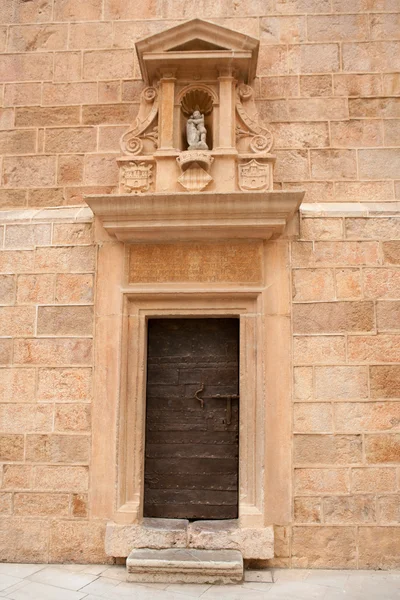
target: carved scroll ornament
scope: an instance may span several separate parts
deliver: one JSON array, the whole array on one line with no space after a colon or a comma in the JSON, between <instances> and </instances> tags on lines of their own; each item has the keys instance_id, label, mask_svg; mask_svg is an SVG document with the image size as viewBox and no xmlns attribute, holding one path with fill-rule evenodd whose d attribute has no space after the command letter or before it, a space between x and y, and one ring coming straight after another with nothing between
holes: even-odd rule
<instances>
[{"instance_id":1,"label":"carved scroll ornament","mask_svg":"<svg viewBox=\"0 0 400 600\"><path fill-rule=\"evenodd\" d=\"M133 127L121 137L121 148L124 154L135 155L141 154L143 150L143 139L150 139L157 148L158 141L158 126L156 122L158 115L158 94L156 88L149 86L142 91L139 112L135 120Z\"/></svg>"},{"instance_id":2,"label":"carved scroll ornament","mask_svg":"<svg viewBox=\"0 0 400 600\"><path fill-rule=\"evenodd\" d=\"M259 119L258 112L253 99L253 88L243 83L238 88L237 92L236 111L240 121L236 126L236 135L237 139L246 138L250 138L249 145L250 150L255 153L270 152L273 145L273 136L271 131L266 127L259 123Z\"/></svg>"}]
</instances>

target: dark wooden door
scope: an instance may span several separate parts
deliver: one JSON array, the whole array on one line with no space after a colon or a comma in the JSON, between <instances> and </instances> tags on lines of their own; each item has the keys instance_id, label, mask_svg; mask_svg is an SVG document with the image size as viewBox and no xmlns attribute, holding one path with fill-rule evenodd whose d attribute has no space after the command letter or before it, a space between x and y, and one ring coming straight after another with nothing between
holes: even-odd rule
<instances>
[{"instance_id":1,"label":"dark wooden door","mask_svg":"<svg viewBox=\"0 0 400 600\"><path fill-rule=\"evenodd\" d=\"M218 318L192 319L151 319L148 324L148 350L144 508L144 517L203 519L230 519L238 517L238 448L239 412L238 392L239 378L239 320ZM230 401L225 398L212 398L218 396L232 395L237 397Z\"/></svg>"}]
</instances>

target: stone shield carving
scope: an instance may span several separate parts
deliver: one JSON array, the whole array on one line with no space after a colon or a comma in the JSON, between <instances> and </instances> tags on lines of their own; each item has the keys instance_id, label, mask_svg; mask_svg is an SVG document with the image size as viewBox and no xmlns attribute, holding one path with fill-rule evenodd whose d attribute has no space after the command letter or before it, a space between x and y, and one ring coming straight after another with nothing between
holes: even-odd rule
<instances>
[{"instance_id":1,"label":"stone shield carving","mask_svg":"<svg viewBox=\"0 0 400 600\"><path fill-rule=\"evenodd\" d=\"M244 164L240 164L238 167L239 171L239 186L242 191L261 191L269 189L270 179L270 172L268 164L263 164L254 159Z\"/></svg>"},{"instance_id":2,"label":"stone shield carving","mask_svg":"<svg viewBox=\"0 0 400 600\"><path fill-rule=\"evenodd\" d=\"M122 167L121 180L126 192L131 193L142 193L148 191L151 187L153 175L152 171L154 165L143 162L136 162L132 161Z\"/></svg>"}]
</instances>

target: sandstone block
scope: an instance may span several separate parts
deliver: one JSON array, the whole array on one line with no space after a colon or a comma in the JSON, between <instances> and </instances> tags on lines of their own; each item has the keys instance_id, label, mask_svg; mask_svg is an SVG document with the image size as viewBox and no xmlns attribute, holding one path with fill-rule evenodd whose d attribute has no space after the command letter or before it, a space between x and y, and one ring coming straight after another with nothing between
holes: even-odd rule
<instances>
[{"instance_id":1,"label":"sandstone block","mask_svg":"<svg viewBox=\"0 0 400 600\"><path fill-rule=\"evenodd\" d=\"M287 45L274 45L264 44L259 47L258 72L261 77L273 75L286 75L288 72L288 60Z\"/></svg>"},{"instance_id":2,"label":"sandstone block","mask_svg":"<svg viewBox=\"0 0 400 600\"><path fill-rule=\"evenodd\" d=\"M55 20L60 21L76 21L91 20L95 21L101 19L102 4L101 0L89 0L83 4L77 0L55 0L54 15Z\"/></svg>"},{"instance_id":3,"label":"sandstone block","mask_svg":"<svg viewBox=\"0 0 400 600\"><path fill-rule=\"evenodd\" d=\"M15 116L16 126L21 127L29 126L32 127L45 127L61 125L75 125L79 124L80 112L80 108L77 106L67 106L63 107L26 107L16 108L16 114Z\"/></svg>"},{"instance_id":4,"label":"sandstone block","mask_svg":"<svg viewBox=\"0 0 400 600\"><path fill-rule=\"evenodd\" d=\"M331 96L333 95L332 86L332 75L300 75L300 95L306 97L314 97Z\"/></svg>"},{"instance_id":5,"label":"sandstone block","mask_svg":"<svg viewBox=\"0 0 400 600\"><path fill-rule=\"evenodd\" d=\"M0 275L0 303L4 305L5 304L14 304L15 300L15 276L11 275Z\"/></svg>"},{"instance_id":6,"label":"sandstone block","mask_svg":"<svg viewBox=\"0 0 400 600\"><path fill-rule=\"evenodd\" d=\"M111 21L107 23L97 22L84 23L70 23L70 32L69 47L72 49L83 49L108 48L112 47L113 29ZM96 101L96 99L89 101L90 102Z\"/></svg>"},{"instance_id":7,"label":"sandstone block","mask_svg":"<svg viewBox=\"0 0 400 600\"><path fill-rule=\"evenodd\" d=\"M334 201L334 186L333 182L308 182L288 182L283 184L283 189L298 189L300 185L306 191L307 197L308 202L319 202L322 196L328 201Z\"/></svg>"},{"instance_id":8,"label":"sandstone block","mask_svg":"<svg viewBox=\"0 0 400 600\"><path fill-rule=\"evenodd\" d=\"M62 245L67 244L79 245L80 244L90 244L93 240L92 223L55 223L53 227L53 243Z\"/></svg>"},{"instance_id":9,"label":"sandstone block","mask_svg":"<svg viewBox=\"0 0 400 600\"><path fill-rule=\"evenodd\" d=\"M367 15L347 14L349 15L333 15L313 16L309 15L307 18L307 28L308 40L316 42L321 41L358 40L368 40L369 26Z\"/></svg>"},{"instance_id":10,"label":"sandstone block","mask_svg":"<svg viewBox=\"0 0 400 600\"><path fill-rule=\"evenodd\" d=\"M98 82L98 93L99 103L112 103L119 102L121 98L121 81L108 81L104 82Z\"/></svg>"},{"instance_id":11,"label":"sandstone block","mask_svg":"<svg viewBox=\"0 0 400 600\"><path fill-rule=\"evenodd\" d=\"M9 208L7 209L24 208L27 204L27 190L16 190L0 189L0 206L2 209Z\"/></svg>"},{"instance_id":12,"label":"sandstone block","mask_svg":"<svg viewBox=\"0 0 400 600\"><path fill-rule=\"evenodd\" d=\"M58 274L56 282L56 301L63 304L70 303L90 303L93 301L94 287L94 279L92 274Z\"/></svg>"},{"instance_id":13,"label":"sandstone block","mask_svg":"<svg viewBox=\"0 0 400 600\"><path fill-rule=\"evenodd\" d=\"M364 468L353 468L351 474L351 491L354 492L368 493L391 492L396 491L396 470L393 468Z\"/></svg>"},{"instance_id":14,"label":"sandstone block","mask_svg":"<svg viewBox=\"0 0 400 600\"><path fill-rule=\"evenodd\" d=\"M60 185L70 185L79 184L83 182L84 161L84 157L80 155L60 155L58 158L57 183Z\"/></svg>"},{"instance_id":15,"label":"sandstone block","mask_svg":"<svg viewBox=\"0 0 400 600\"><path fill-rule=\"evenodd\" d=\"M289 60L289 73L332 73L340 70L339 48L338 44L331 43L329 44L303 44L290 47Z\"/></svg>"},{"instance_id":16,"label":"sandstone block","mask_svg":"<svg viewBox=\"0 0 400 600\"><path fill-rule=\"evenodd\" d=\"M3 108L5 109L0 109L0 128L1 130L5 130L12 129L14 126L15 121L14 116L14 110L11 108Z\"/></svg>"},{"instance_id":17,"label":"sandstone block","mask_svg":"<svg viewBox=\"0 0 400 600\"><path fill-rule=\"evenodd\" d=\"M399 39L400 14L377 14L371 15L371 39L376 40Z\"/></svg>"},{"instance_id":18,"label":"sandstone block","mask_svg":"<svg viewBox=\"0 0 400 600\"><path fill-rule=\"evenodd\" d=\"M358 155L359 165L359 177L366 179L376 179L380 178L387 179L393 179L397 177L400 163L400 151L396 148L388 148L386 149L380 149L360 150Z\"/></svg>"},{"instance_id":19,"label":"sandstone block","mask_svg":"<svg viewBox=\"0 0 400 600\"><path fill-rule=\"evenodd\" d=\"M82 58L80 52L56 52L54 56L54 82L67 82L71 81L73 82L81 80L82 66Z\"/></svg>"},{"instance_id":20,"label":"sandstone block","mask_svg":"<svg viewBox=\"0 0 400 600\"><path fill-rule=\"evenodd\" d=\"M15 4L7 1L9 0L2 0L0 14L1 16L0 21L6 23L11 23L15 22L20 23L29 23L50 21L52 14L52 4L51 0L43 0L38 3L20 3Z\"/></svg>"},{"instance_id":21,"label":"sandstone block","mask_svg":"<svg viewBox=\"0 0 400 600\"><path fill-rule=\"evenodd\" d=\"M69 494L25 493L16 493L14 496L14 515L21 516L44 517L42 516L57 517L68 516L69 508Z\"/></svg>"},{"instance_id":22,"label":"sandstone block","mask_svg":"<svg viewBox=\"0 0 400 600\"><path fill-rule=\"evenodd\" d=\"M310 150L311 168L311 177L317 179L356 179L357 173L356 154L354 150L341 150L332 149L328 150Z\"/></svg>"},{"instance_id":23,"label":"sandstone block","mask_svg":"<svg viewBox=\"0 0 400 600\"><path fill-rule=\"evenodd\" d=\"M0 307L0 328L2 336L15 336L32 335L34 331L35 313L36 312L34 307L22 306L13 306L5 307Z\"/></svg>"},{"instance_id":24,"label":"sandstone block","mask_svg":"<svg viewBox=\"0 0 400 600\"><path fill-rule=\"evenodd\" d=\"M321 511L321 499L317 497L295 497L294 500L294 521L297 523L320 523L322 518Z\"/></svg>"},{"instance_id":25,"label":"sandstone block","mask_svg":"<svg viewBox=\"0 0 400 600\"><path fill-rule=\"evenodd\" d=\"M2 368L0 371L0 403L13 402L34 402L35 398L35 387L36 375L34 369Z\"/></svg>"},{"instance_id":26,"label":"sandstone block","mask_svg":"<svg viewBox=\"0 0 400 600\"><path fill-rule=\"evenodd\" d=\"M4 106L25 106L29 104L31 106L36 105L40 105L41 101L41 83L23 83L17 84L11 83L5 85L4 92Z\"/></svg>"},{"instance_id":27,"label":"sandstone block","mask_svg":"<svg viewBox=\"0 0 400 600\"><path fill-rule=\"evenodd\" d=\"M237 583L243 581L243 558L240 552L229 550L220 550L216 551L206 550L189 550L182 548L157 550L145 549L141 550L133 549L127 559L127 581L133 582L186 583L193 583L197 584L206 583L226 583Z\"/></svg>"},{"instance_id":28,"label":"sandstone block","mask_svg":"<svg viewBox=\"0 0 400 600\"><path fill-rule=\"evenodd\" d=\"M332 432L333 428L332 413L332 408L330 404L316 403L307 403L305 404L299 403L294 404L294 431L300 433L305 433Z\"/></svg>"},{"instance_id":29,"label":"sandstone block","mask_svg":"<svg viewBox=\"0 0 400 600\"><path fill-rule=\"evenodd\" d=\"M67 128L46 129L45 146L45 151L51 153L77 153L92 152L96 150L97 140L97 134L95 128L91 127L84 127L76 128L71 127Z\"/></svg>"},{"instance_id":30,"label":"sandstone block","mask_svg":"<svg viewBox=\"0 0 400 600\"><path fill-rule=\"evenodd\" d=\"M383 434L370 434L365 436L365 446L366 458L369 463L398 463L400 454L400 433L389 433Z\"/></svg>"},{"instance_id":31,"label":"sandstone block","mask_svg":"<svg viewBox=\"0 0 400 600\"><path fill-rule=\"evenodd\" d=\"M61 188L41 188L39 189L34 189L28 190L28 206L33 207L46 207L61 206L65 204L64 195L64 190Z\"/></svg>"},{"instance_id":32,"label":"sandstone block","mask_svg":"<svg viewBox=\"0 0 400 600\"><path fill-rule=\"evenodd\" d=\"M104 104L102 105L95 105L83 106L82 111L82 117L83 123L87 125L124 124L129 125L136 116L138 106L129 104Z\"/></svg>"},{"instance_id":33,"label":"sandstone block","mask_svg":"<svg viewBox=\"0 0 400 600\"><path fill-rule=\"evenodd\" d=\"M0 435L0 462L13 461L20 461L24 460L24 435Z\"/></svg>"},{"instance_id":34,"label":"sandstone block","mask_svg":"<svg viewBox=\"0 0 400 600\"><path fill-rule=\"evenodd\" d=\"M275 179L280 182L285 181L296 181L305 179L309 179L309 167L308 152L305 150L278 150L276 152L277 160L274 173Z\"/></svg>"},{"instance_id":35,"label":"sandstone block","mask_svg":"<svg viewBox=\"0 0 400 600\"><path fill-rule=\"evenodd\" d=\"M66 246L64 247L42 248L37 248L35 255L35 266L40 271L52 271L56 272L75 271L80 272L93 271L95 262L95 248L91 246L76 247Z\"/></svg>"},{"instance_id":36,"label":"sandstone block","mask_svg":"<svg viewBox=\"0 0 400 600\"><path fill-rule=\"evenodd\" d=\"M329 269L302 269L300 270L294 270L292 274L293 280L293 301L299 301L335 300L334 280L333 271Z\"/></svg>"},{"instance_id":37,"label":"sandstone block","mask_svg":"<svg viewBox=\"0 0 400 600\"><path fill-rule=\"evenodd\" d=\"M81 435L27 435L26 442L26 460L33 462L60 463L88 463L89 459L90 445L90 437Z\"/></svg>"},{"instance_id":38,"label":"sandstone block","mask_svg":"<svg viewBox=\"0 0 400 600\"><path fill-rule=\"evenodd\" d=\"M400 264L400 241L383 241L382 246L384 257L384 262L388 264L396 265Z\"/></svg>"},{"instance_id":39,"label":"sandstone block","mask_svg":"<svg viewBox=\"0 0 400 600\"><path fill-rule=\"evenodd\" d=\"M297 99L293 98L289 98L287 102L290 120L303 121L311 121L342 120L348 118L348 109L344 98L301 98Z\"/></svg>"},{"instance_id":40,"label":"sandstone block","mask_svg":"<svg viewBox=\"0 0 400 600\"><path fill-rule=\"evenodd\" d=\"M331 524L336 524L340 525L350 523L373 523L376 521L375 500L375 496L362 496L358 495L356 496L329 497L323 499L324 522Z\"/></svg>"},{"instance_id":41,"label":"sandstone block","mask_svg":"<svg viewBox=\"0 0 400 600\"><path fill-rule=\"evenodd\" d=\"M17 280L17 300L18 304L38 304L51 303L54 299L54 285L55 277L51 274L42 274L40 275L20 275Z\"/></svg>"},{"instance_id":42,"label":"sandstone block","mask_svg":"<svg viewBox=\"0 0 400 600\"><path fill-rule=\"evenodd\" d=\"M129 128L125 126L107 126L105 127L99 127L99 150L106 152L115 152L119 151L120 147L120 140L122 136Z\"/></svg>"},{"instance_id":43,"label":"sandstone block","mask_svg":"<svg viewBox=\"0 0 400 600\"><path fill-rule=\"evenodd\" d=\"M364 117L369 118L400 118L400 98L396 97L392 98L349 98L349 112L351 118L360 118ZM366 158L370 158L369 154Z\"/></svg>"},{"instance_id":44,"label":"sandstone block","mask_svg":"<svg viewBox=\"0 0 400 600\"><path fill-rule=\"evenodd\" d=\"M343 223L342 219L336 218L303 218L300 220L301 234L301 238L305 240L339 240L343 238Z\"/></svg>"},{"instance_id":45,"label":"sandstone block","mask_svg":"<svg viewBox=\"0 0 400 600\"><path fill-rule=\"evenodd\" d=\"M89 368L49 369L43 368L38 371L38 401L45 402L85 402L90 401L92 394L91 383L92 385L92 370Z\"/></svg>"},{"instance_id":46,"label":"sandstone block","mask_svg":"<svg viewBox=\"0 0 400 600\"><path fill-rule=\"evenodd\" d=\"M47 306L38 308L37 327L37 331L38 335L45 335L64 336L69 335L84 336L93 334L93 307L89 306Z\"/></svg>"},{"instance_id":47,"label":"sandstone block","mask_svg":"<svg viewBox=\"0 0 400 600\"><path fill-rule=\"evenodd\" d=\"M348 353L349 361L362 361L367 363L384 362L400 362L400 335L379 334L375 336L349 336L348 341Z\"/></svg>"},{"instance_id":48,"label":"sandstone block","mask_svg":"<svg viewBox=\"0 0 400 600\"><path fill-rule=\"evenodd\" d=\"M303 336L299 337L295 336L293 340L294 360L295 364L330 364L346 360L345 340L343 336Z\"/></svg>"},{"instance_id":49,"label":"sandstone block","mask_svg":"<svg viewBox=\"0 0 400 600\"><path fill-rule=\"evenodd\" d=\"M303 42L306 40L306 22L304 16L286 16L284 17L274 17L262 18L260 24L261 31L260 36L262 43L283 44L289 44Z\"/></svg>"},{"instance_id":50,"label":"sandstone block","mask_svg":"<svg viewBox=\"0 0 400 600\"><path fill-rule=\"evenodd\" d=\"M55 184L56 164L54 156L20 156L18 157L5 157L3 160L3 182L6 186L20 188L44 186L50 186Z\"/></svg>"},{"instance_id":51,"label":"sandstone block","mask_svg":"<svg viewBox=\"0 0 400 600\"><path fill-rule=\"evenodd\" d=\"M91 407L85 404L64 404L66 405L56 406L55 411L55 431L72 432L90 432L91 422Z\"/></svg>"},{"instance_id":52,"label":"sandstone block","mask_svg":"<svg viewBox=\"0 0 400 600\"><path fill-rule=\"evenodd\" d=\"M384 96L393 96L398 94L400 89L400 79L398 73L383 73L383 92Z\"/></svg>"},{"instance_id":53,"label":"sandstone block","mask_svg":"<svg viewBox=\"0 0 400 600\"><path fill-rule=\"evenodd\" d=\"M379 246L377 242L358 242L352 241L346 242L316 241L314 245L309 242L298 242L292 243L292 257L293 267L314 267L331 266L338 267L342 266L375 265L379 263Z\"/></svg>"},{"instance_id":54,"label":"sandstone block","mask_svg":"<svg viewBox=\"0 0 400 600\"><path fill-rule=\"evenodd\" d=\"M97 98L97 83L76 82L72 83L43 83L43 104L46 106L68 105L81 104L90 104L96 102ZM91 24L92 27L96 25Z\"/></svg>"},{"instance_id":55,"label":"sandstone block","mask_svg":"<svg viewBox=\"0 0 400 600\"><path fill-rule=\"evenodd\" d=\"M370 569L398 569L400 564L400 527L362 527L359 531L359 568Z\"/></svg>"},{"instance_id":56,"label":"sandstone block","mask_svg":"<svg viewBox=\"0 0 400 600\"><path fill-rule=\"evenodd\" d=\"M334 95L347 97L352 96L360 97L361 96L365 97L370 96L378 96L382 94L382 83L380 74L353 74L334 74L333 79Z\"/></svg>"},{"instance_id":57,"label":"sandstone block","mask_svg":"<svg viewBox=\"0 0 400 600\"><path fill-rule=\"evenodd\" d=\"M39 405L25 404L9 403L0 405L0 429L5 433L48 432L52 430L53 424L53 408L49 405L37 406Z\"/></svg>"},{"instance_id":58,"label":"sandstone block","mask_svg":"<svg viewBox=\"0 0 400 600\"><path fill-rule=\"evenodd\" d=\"M315 367L315 374L316 396L318 400L357 398L364 398L368 397L368 368L364 367L333 366L331 367Z\"/></svg>"},{"instance_id":59,"label":"sandstone block","mask_svg":"<svg viewBox=\"0 0 400 600\"><path fill-rule=\"evenodd\" d=\"M12 130L10 131L0 131L0 151L4 154L8 155L21 154L30 154L35 152L36 146L36 132L33 130Z\"/></svg>"},{"instance_id":60,"label":"sandstone block","mask_svg":"<svg viewBox=\"0 0 400 600\"><path fill-rule=\"evenodd\" d=\"M24 54L3 54L0 57L0 78L2 82L16 82L20 81L25 82L34 81L51 80L53 73L53 58L51 53L32 54L28 53Z\"/></svg>"},{"instance_id":61,"label":"sandstone block","mask_svg":"<svg viewBox=\"0 0 400 600\"><path fill-rule=\"evenodd\" d=\"M377 326L379 331L400 330L400 302L377 302Z\"/></svg>"},{"instance_id":62,"label":"sandstone block","mask_svg":"<svg viewBox=\"0 0 400 600\"><path fill-rule=\"evenodd\" d=\"M90 522L59 520L61 521L53 521L50 528L50 547L49 562L60 562L71 561L81 563L107 564L112 561L106 556L104 550L104 537L106 524L101 521L88 521Z\"/></svg>"},{"instance_id":63,"label":"sandstone block","mask_svg":"<svg viewBox=\"0 0 400 600\"><path fill-rule=\"evenodd\" d=\"M371 402L369 403L346 403L336 405L334 409L335 413L335 417L336 429L340 431L353 432L360 432L386 430L400 430L400 403L396 402Z\"/></svg>"},{"instance_id":64,"label":"sandstone block","mask_svg":"<svg viewBox=\"0 0 400 600\"><path fill-rule=\"evenodd\" d=\"M311 400L313 397L313 367L294 367L294 399L299 400Z\"/></svg>"},{"instance_id":65,"label":"sandstone block","mask_svg":"<svg viewBox=\"0 0 400 600\"><path fill-rule=\"evenodd\" d=\"M319 527L305 526L295 526L293 530L292 553L292 563L294 567L299 568L355 568L357 564L356 537L356 527L345 527L323 526Z\"/></svg>"},{"instance_id":66,"label":"sandstone block","mask_svg":"<svg viewBox=\"0 0 400 600\"><path fill-rule=\"evenodd\" d=\"M55 366L60 366L75 365L80 366L89 365L92 361L92 341L88 339L79 339L75 338L71 339L47 339L19 339L15 340L14 349L14 362L17 364L31 364Z\"/></svg>"},{"instance_id":67,"label":"sandstone block","mask_svg":"<svg viewBox=\"0 0 400 600\"><path fill-rule=\"evenodd\" d=\"M215 550L223 548L233 550L239 550L245 559L255 558L262 559L272 558L274 554L274 534L272 526L259 529L239 528L235 521L198 521L189 524L187 530L189 548Z\"/></svg>"},{"instance_id":68,"label":"sandstone block","mask_svg":"<svg viewBox=\"0 0 400 600\"><path fill-rule=\"evenodd\" d=\"M179 519L170 520L168 519L151 519L145 518L141 524L137 525L122 525L111 522L107 524L105 542L105 548L107 556L113 556L124 557L129 555L133 548L144 548L157 549L178 547L183 548L187 546L187 531L188 521Z\"/></svg>"},{"instance_id":69,"label":"sandstone block","mask_svg":"<svg viewBox=\"0 0 400 600\"><path fill-rule=\"evenodd\" d=\"M390 122L386 120L384 123L384 133L385 145L390 146L395 146L399 135L400 129L400 120L390 120Z\"/></svg>"},{"instance_id":70,"label":"sandstone block","mask_svg":"<svg viewBox=\"0 0 400 600\"><path fill-rule=\"evenodd\" d=\"M343 70L350 72L365 72L396 71L400 68L400 61L399 57L400 47L400 42L396 41L373 41L375 42L357 43L344 43L342 48L343 64Z\"/></svg>"},{"instance_id":71,"label":"sandstone block","mask_svg":"<svg viewBox=\"0 0 400 600\"><path fill-rule=\"evenodd\" d=\"M336 199L343 201L365 201L366 197L369 201L384 202L393 198L393 194L390 181L381 181L375 182L371 181L367 182L356 182L345 181L341 182L334 182Z\"/></svg>"},{"instance_id":72,"label":"sandstone block","mask_svg":"<svg viewBox=\"0 0 400 600\"><path fill-rule=\"evenodd\" d=\"M328 0L277 0L275 4L275 8L276 12L285 14L286 13L329 13L331 9L331 6Z\"/></svg>"},{"instance_id":73,"label":"sandstone block","mask_svg":"<svg viewBox=\"0 0 400 600\"><path fill-rule=\"evenodd\" d=\"M371 397L376 398L396 398L400 396L399 389L400 391L400 366L396 365L386 366L370 366L370 377Z\"/></svg>"},{"instance_id":74,"label":"sandstone block","mask_svg":"<svg viewBox=\"0 0 400 600\"><path fill-rule=\"evenodd\" d=\"M272 76L270 77L266 77L260 78L260 98L285 98L299 95L299 88L297 76ZM122 97L127 96L125 99L128 100L137 97L138 91L136 91L137 86L130 85L132 86L123 86L122 93Z\"/></svg>"},{"instance_id":75,"label":"sandstone block","mask_svg":"<svg viewBox=\"0 0 400 600\"><path fill-rule=\"evenodd\" d=\"M2 365L6 365L11 363L12 361L13 347L13 340L11 339L0 339L0 364Z\"/></svg>"},{"instance_id":76,"label":"sandstone block","mask_svg":"<svg viewBox=\"0 0 400 600\"><path fill-rule=\"evenodd\" d=\"M339 302L323 303L297 304L293 306L293 327L295 333L328 333L372 331L375 326L374 307L372 302Z\"/></svg>"},{"instance_id":77,"label":"sandstone block","mask_svg":"<svg viewBox=\"0 0 400 600\"><path fill-rule=\"evenodd\" d=\"M88 499L87 495L83 494L72 494L72 506L71 508L72 512L72 516L79 518L87 518L88 514Z\"/></svg>"},{"instance_id":78,"label":"sandstone block","mask_svg":"<svg viewBox=\"0 0 400 600\"><path fill-rule=\"evenodd\" d=\"M8 489L13 491L17 489L30 489L32 482L32 466L22 465L5 464L3 467L3 476L1 488Z\"/></svg>"},{"instance_id":79,"label":"sandstone block","mask_svg":"<svg viewBox=\"0 0 400 600\"><path fill-rule=\"evenodd\" d=\"M34 470L33 488L40 490L62 491L79 492L84 492L88 490L88 467L84 466L36 466ZM63 560L67 560L65 556Z\"/></svg>"},{"instance_id":80,"label":"sandstone block","mask_svg":"<svg viewBox=\"0 0 400 600\"><path fill-rule=\"evenodd\" d=\"M347 269L337 269L335 272L336 288L337 299L358 299L362 296L361 273L360 269L353 269L349 268Z\"/></svg>"},{"instance_id":81,"label":"sandstone block","mask_svg":"<svg viewBox=\"0 0 400 600\"><path fill-rule=\"evenodd\" d=\"M3 561L14 562L39 563L46 563L48 560L48 546L49 524L48 520L41 520L17 517L13 518L5 517L0 519L0 551Z\"/></svg>"},{"instance_id":82,"label":"sandstone block","mask_svg":"<svg viewBox=\"0 0 400 600\"><path fill-rule=\"evenodd\" d=\"M0 495L0 515L11 515L12 511L12 494L10 493L1 492Z\"/></svg>"},{"instance_id":83,"label":"sandstone block","mask_svg":"<svg viewBox=\"0 0 400 600\"><path fill-rule=\"evenodd\" d=\"M383 268L379 269L364 269L364 292L366 297L369 298L398 299L400 292L400 272L398 269Z\"/></svg>"},{"instance_id":84,"label":"sandstone block","mask_svg":"<svg viewBox=\"0 0 400 600\"><path fill-rule=\"evenodd\" d=\"M34 251L4 251L0 253L0 273L22 273L33 270L34 260Z\"/></svg>"},{"instance_id":85,"label":"sandstone block","mask_svg":"<svg viewBox=\"0 0 400 600\"><path fill-rule=\"evenodd\" d=\"M68 40L68 29L67 25L55 24L43 24L37 25L11 26L9 30L8 51L15 52L49 51L66 49Z\"/></svg>"},{"instance_id":86,"label":"sandstone block","mask_svg":"<svg viewBox=\"0 0 400 600\"><path fill-rule=\"evenodd\" d=\"M121 79L134 77L134 57L133 50L128 50L119 49L115 50L107 50L101 51L95 50L85 52L83 60L83 78L91 80L96 79Z\"/></svg>"},{"instance_id":87,"label":"sandstone block","mask_svg":"<svg viewBox=\"0 0 400 600\"><path fill-rule=\"evenodd\" d=\"M323 494L327 494L331 493L338 494L349 492L349 474L347 469L333 468L326 469L316 468L296 468L294 474L294 483L295 493L308 495Z\"/></svg>"},{"instance_id":88,"label":"sandstone block","mask_svg":"<svg viewBox=\"0 0 400 600\"><path fill-rule=\"evenodd\" d=\"M329 145L329 135L327 123L317 122L313 123L274 123L273 128L276 148L302 148L323 147Z\"/></svg>"},{"instance_id":89,"label":"sandstone block","mask_svg":"<svg viewBox=\"0 0 400 600\"><path fill-rule=\"evenodd\" d=\"M378 497L377 501L377 505L378 523L400 523L400 495L389 495L385 496Z\"/></svg>"},{"instance_id":90,"label":"sandstone block","mask_svg":"<svg viewBox=\"0 0 400 600\"><path fill-rule=\"evenodd\" d=\"M117 185L119 176L118 166L115 159L116 158L115 154L102 155L98 154L89 154L85 156L84 167L84 183L87 185Z\"/></svg>"},{"instance_id":91,"label":"sandstone block","mask_svg":"<svg viewBox=\"0 0 400 600\"><path fill-rule=\"evenodd\" d=\"M36 225L7 225L6 228L4 244L6 248L25 249L30 249L39 246L51 245L51 224L38 224Z\"/></svg>"},{"instance_id":92,"label":"sandstone block","mask_svg":"<svg viewBox=\"0 0 400 600\"><path fill-rule=\"evenodd\" d=\"M293 457L294 463L299 465L306 464L352 464L362 462L362 440L361 435L296 435L294 439L294 453Z\"/></svg>"}]
</instances>

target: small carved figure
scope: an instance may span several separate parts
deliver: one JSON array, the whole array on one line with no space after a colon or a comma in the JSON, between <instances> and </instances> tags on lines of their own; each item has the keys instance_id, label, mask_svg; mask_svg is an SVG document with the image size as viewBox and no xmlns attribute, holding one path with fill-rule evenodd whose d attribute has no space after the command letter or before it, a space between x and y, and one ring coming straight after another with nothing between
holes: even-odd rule
<instances>
[{"instance_id":1,"label":"small carved figure","mask_svg":"<svg viewBox=\"0 0 400 600\"><path fill-rule=\"evenodd\" d=\"M186 127L188 147L189 150L202 149L208 150L208 146L206 142L206 136L207 132L206 128L204 124L204 116L199 110L195 110L189 118Z\"/></svg>"}]
</instances>

